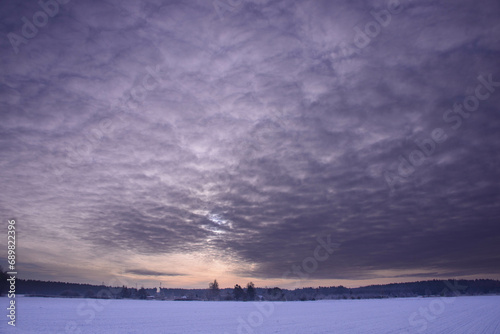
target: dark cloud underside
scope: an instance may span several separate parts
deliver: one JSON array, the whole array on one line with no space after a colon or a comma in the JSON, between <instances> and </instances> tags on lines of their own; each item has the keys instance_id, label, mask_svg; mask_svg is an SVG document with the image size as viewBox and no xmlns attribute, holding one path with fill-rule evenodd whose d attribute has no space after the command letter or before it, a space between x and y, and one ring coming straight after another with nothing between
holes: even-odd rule
<instances>
[{"instance_id":1,"label":"dark cloud underside","mask_svg":"<svg viewBox=\"0 0 500 334\"><path fill-rule=\"evenodd\" d=\"M218 255L239 266L236 274L260 278L278 278L293 265L312 255L317 244L316 237L328 235L342 246L311 277L321 279L369 279L391 270L393 277L428 275L500 275L500 138L500 86L494 86L476 109L464 116L454 111L454 121L442 119L445 112L475 93L480 77L500 82L499 56L500 52L500 4L496 1L402 1L400 10L364 48L357 47L356 27L362 29L389 5L387 1L274 1L255 0L218 12L210 1L71 1L59 7L59 12L15 53L7 35L10 31L22 36L22 16L30 18L41 8L34 2L5 2L0 5L2 68L0 87L0 176L2 184L0 203L5 219L16 216L34 255L36 240L51 240L56 247L75 241L90 247L89 256L126 251L146 255L185 253ZM438 127L446 136L408 177L397 176L401 156L408 161L418 142L429 140ZM185 274L130 268L129 274L169 276Z\"/></svg>"}]
</instances>

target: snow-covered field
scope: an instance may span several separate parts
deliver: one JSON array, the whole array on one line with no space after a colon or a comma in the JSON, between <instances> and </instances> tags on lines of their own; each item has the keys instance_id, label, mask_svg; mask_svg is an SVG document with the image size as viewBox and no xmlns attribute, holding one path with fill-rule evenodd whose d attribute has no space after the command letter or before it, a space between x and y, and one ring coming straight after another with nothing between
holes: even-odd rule
<instances>
[{"instance_id":1,"label":"snow-covered field","mask_svg":"<svg viewBox=\"0 0 500 334\"><path fill-rule=\"evenodd\" d=\"M0 305L4 313L0 327L0 333L35 333L39 334L74 333L213 333L375 333L500 333L500 296L484 296L445 298L413 298L370 300L347 300L300 302L214 302L111 300L44 298L18 297L16 299L16 328L7 325L7 313L8 299L4 297L0 298Z\"/></svg>"}]
</instances>

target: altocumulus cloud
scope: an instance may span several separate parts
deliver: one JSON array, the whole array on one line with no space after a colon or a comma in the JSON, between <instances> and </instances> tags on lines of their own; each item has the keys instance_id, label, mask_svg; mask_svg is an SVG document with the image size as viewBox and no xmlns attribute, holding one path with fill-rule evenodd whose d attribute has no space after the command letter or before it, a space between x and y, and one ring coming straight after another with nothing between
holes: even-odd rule
<instances>
[{"instance_id":1,"label":"altocumulus cloud","mask_svg":"<svg viewBox=\"0 0 500 334\"><path fill-rule=\"evenodd\" d=\"M0 6L2 69L0 95L0 153L2 188L0 200L4 220L14 216L22 227L23 257L31 277L47 277L36 264L55 267L61 257L88 267L97 256L109 267L118 261L127 267L127 255L203 254L222 258L235 266L234 274L258 278L279 278L292 265L311 255L317 237L328 233L342 247L311 276L318 279L370 279L382 277L436 277L443 275L499 277L500 259L499 92L494 92L455 130L442 114L474 93L480 75L499 83L500 5L497 1L401 1L401 9L364 47L345 53L377 13L387 10L389 1L244 1L221 19L211 1L68 1L16 54L6 34L22 34L24 20L42 9L36 2L3 2ZM417 148L415 141L429 139L434 128L441 128L448 136L422 164L390 190L383 173L396 173L401 160ZM130 275L175 275L154 270L128 269Z\"/></svg>"}]
</instances>

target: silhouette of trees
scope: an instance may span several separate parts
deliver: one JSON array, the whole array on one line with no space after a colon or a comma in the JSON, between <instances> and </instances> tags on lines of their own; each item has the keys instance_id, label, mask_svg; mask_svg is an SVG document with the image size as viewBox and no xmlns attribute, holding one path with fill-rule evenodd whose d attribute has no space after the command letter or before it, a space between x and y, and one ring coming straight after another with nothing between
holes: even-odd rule
<instances>
[{"instance_id":1,"label":"silhouette of trees","mask_svg":"<svg viewBox=\"0 0 500 334\"><path fill-rule=\"evenodd\" d=\"M348 288L341 286L319 287L315 288L309 287L299 288L292 290L282 289L278 287L270 288L256 288L251 281L243 288L237 284L233 289L220 289L216 280L209 284L209 289L173 289L161 288L164 299L174 300L180 296L187 296L192 299L211 298L218 300L237 300L241 301L257 299L257 295L262 295L262 299L268 301L285 301L308 300L335 299L383 298L398 297L433 296L452 297L464 295L500 294L500 281L487 279L475 280L438 280L377 285L354 288ZM115 288L103 289L102 285L94 285L74 283L28 280L16 278L16 294L26 294L36 296L58 296L63 295L68 297L83 296L89 298L124 298L145 299L156 294L156 289L141 289L122 287L121 291ZM6 294L9 290L8 275L0 267L0 292ZM212 291L217 291L216 297L210 297Z\"/></svg>"},{"instance_id":2,"label":"silhouette of trees","mask_svg":"<svg viewBox=\"0 0 500 334\"><path fill-rule=\"evenodd\" d=\"M84 298L96 298L96 293L92 290L87 290L84 295Z\"/></svg>"},{"instance_id":3,"label":"silhouette of trees","mask_svg":"<svg viewBox=\"0 0 500 334\"><path fill-rule=\"evenodd\" d=\"M268 300L277 301L281 300L285 300L285 292L281 289L278 287L273 287L275 288L271 288L267 289L267 296L266 296Z\"/></svg>"},{"instance_id":4,"label":"silhouette of trees","mask_svg":"<svg viewBox=\"0 0 500 334\"><path fill-rule=\"evenodd\" d=\"M248 300L255 300L256 290L255 291L255 286L253 282L249 282L247 285L247 294Z\"/></svg>"},{"instance_id":5,"label":"silhouette of trees","mask_svg":"<svg viewBox=\"0 0 500 334\"><path fill-rule=\"evenodd\" d=\"M0 265L0 296L4 295L2 294L7 292L9 288L9 285L7 281L8 277L8 275L4 272L2 267Z\"/></svg>"},{"instance_id":6,"label":"silhouette of trees","mask_svg":"<svg viewBox=\"0 0 500 334\"><path fill-rule=\"evenodd\" d=\"M72 290L66 290L62 292L61 291L60 296L67 297L78 297L81 295L77 292Z\"/></svg>"},{"instance_id":7,"label":"silhouette of trees","mask_svg":"<svg viewBox=\"0 0 500 334\"><path fill-rule=\"evenodd\" d=\"M132 291L129 289L124 285L123 285L119 294L119 297L122 298L131 298L132 294Z\"/></svg>"},{"instance_id":8,"label":"silhouette of trees","mask_svg":"<svg viewBox=\"0 0 500 334\"><path fill-rule=\"evenodd\" d=\"M241 286L237 284L236 284L233 290L233 295L235 300L241 300L245 299L245 292Z\"/></svg>"},{"instance_id":9,"label":"silhouette of trees","mask_svg":"<svg viewBox=\"0 0 500 334\"><path fill-rule=\"evenodd\" d=\"M209 299L213 300L218 298L219 297L220 291L219 285L216 279L213 281L215 282L209 283Z\"/></svg>"},{"instance_id":10,"label":"silhouette of trees","mask_svg":"<svg viewBox=\"0 0 500 334\"><path fill-rule=\"evenodd\" d=\"M138 291L138 298L141 299L147 299L148 294L147 293L147 292L144 287L141 287Z\"/></svg>"}]
</instances>

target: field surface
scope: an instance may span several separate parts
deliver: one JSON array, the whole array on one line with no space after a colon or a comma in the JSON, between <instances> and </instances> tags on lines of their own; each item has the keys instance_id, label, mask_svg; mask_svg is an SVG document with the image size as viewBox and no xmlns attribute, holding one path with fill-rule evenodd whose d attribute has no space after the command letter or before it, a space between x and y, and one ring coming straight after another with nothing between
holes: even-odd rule
<instances>
[{"instance_id":1,"label":"field surface","mask_svg":"<svg viewBox=\"0 0 500 334\"><path fill-rule=\"evenodd\" d=\"M345 300L302 302L225 302L110 300L47 298L33 298L18 296L16 300L16 328L8 326L6 316L9 299L4 297L0 298L0 306L3 311L0 333L35 333L39 334L72 333L113 333L120 334L151 333L228 333L334 333L338 334L347 333L476 333L500 334L500 296L481 296L446 298L413 298L366 300Z\"/></svg>"}]
</instances>

